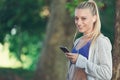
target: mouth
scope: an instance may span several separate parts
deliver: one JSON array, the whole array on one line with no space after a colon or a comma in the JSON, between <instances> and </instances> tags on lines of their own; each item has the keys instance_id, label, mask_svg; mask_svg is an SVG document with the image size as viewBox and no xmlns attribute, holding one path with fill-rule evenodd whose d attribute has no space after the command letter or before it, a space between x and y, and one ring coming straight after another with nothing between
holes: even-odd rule
<instances>
[{"instance_id":1,"label":"mouth","mask_svg":"<svg viewBox=\"0 0 120 80\"><path fill-rule=\"evenodd\" d=\"M77 26L78 29L83 29L79 26Z\"/></svg>"}]
</instances>

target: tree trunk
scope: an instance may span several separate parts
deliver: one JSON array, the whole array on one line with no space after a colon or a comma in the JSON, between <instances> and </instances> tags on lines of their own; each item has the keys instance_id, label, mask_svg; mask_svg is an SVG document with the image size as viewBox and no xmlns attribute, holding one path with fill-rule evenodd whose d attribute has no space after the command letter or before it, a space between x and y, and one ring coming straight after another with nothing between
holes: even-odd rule
<instances>
[{"instance_id":1,"label":"tree trunk","mask_svg":"<svg viewBox=\"0 0 120 80\"><path fill-rule=\"evenodd\" d=\"M74 20L70 18L69 14L66 9L65 7L66 5L66 0L52 0L50 10L50 15L47 27L47 31L46 35L45 44L44 42L42 53L38 63L37 68L35 75L34 80L65 80L66 76L67 68L67 60L64 54L59 48L59 46L63 45L68 47L70 50L70 48L72 45L73 35L74 35L73 33L75 32L74 21L71 20Z\"/></svg>"},{"instance_id":2,"label":"tree trunk","mask_svg":"<svg viewBox=\"0 0 120 80\"><path fill-rule=\"evenodd\" d=\"M120 80L120 0L116 0L116 17L115 30L115 37L113 49L113 76L112 80Z\"/></svg>"}]
</instances>

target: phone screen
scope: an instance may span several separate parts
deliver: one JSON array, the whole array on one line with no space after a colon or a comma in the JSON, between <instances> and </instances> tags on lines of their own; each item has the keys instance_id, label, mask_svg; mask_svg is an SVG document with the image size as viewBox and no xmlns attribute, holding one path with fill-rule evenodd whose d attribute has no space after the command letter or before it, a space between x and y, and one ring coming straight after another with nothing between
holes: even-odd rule
<instances>
[{"instance_id":1,"label":"phone screen","mask_svg":"<svg viewBox=\"0 0 120 80\"><path fill-rule=\"evenodd\" d=\"M67 47L61 46L60 49L65 53L69 53L69 49L68 51Z\"/></svg>"}]
</instances>

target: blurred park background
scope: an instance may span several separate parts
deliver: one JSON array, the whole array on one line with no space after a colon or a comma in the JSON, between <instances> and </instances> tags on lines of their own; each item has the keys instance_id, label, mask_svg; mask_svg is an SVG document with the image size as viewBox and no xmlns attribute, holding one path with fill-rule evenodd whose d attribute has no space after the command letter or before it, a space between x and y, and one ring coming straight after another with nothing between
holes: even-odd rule
<instances>
[{"instance_id":1,"label":"blurred park background","mask_svg":"<svg viewBox=\"0 0 120 80\"><path fill-rule=\"evenodd\" d=\"M67 69L67 60L64 55L59 49L59 46L62 45L67 46L71 50L73 38L75 32L74 17L74 8L82 1L86 1L84 0L0 0L0 80L65 80L66 73ZM109 37L113 45L114 39L114 34L115 12L115 1L113 0L95 0L97 3L99 8L101 21L102 23L102 31L105 35Z\"/></svg>"}]
</instances>

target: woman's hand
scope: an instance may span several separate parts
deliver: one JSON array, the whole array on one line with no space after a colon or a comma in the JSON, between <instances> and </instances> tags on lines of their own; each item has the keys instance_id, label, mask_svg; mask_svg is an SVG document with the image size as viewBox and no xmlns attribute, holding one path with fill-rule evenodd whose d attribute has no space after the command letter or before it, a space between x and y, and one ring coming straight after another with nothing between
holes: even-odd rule
<instances>
[{"instance_id":1,"label":"woman's hand","mask_svg":"<svg viewBox=\"0 0 120 80\"><path fill-rule=\"evenodd\" d=\"M67 53L66 52L66 57L73 63L75 64L77 60L79 54Z\"/></svg>"}]
</instances>

